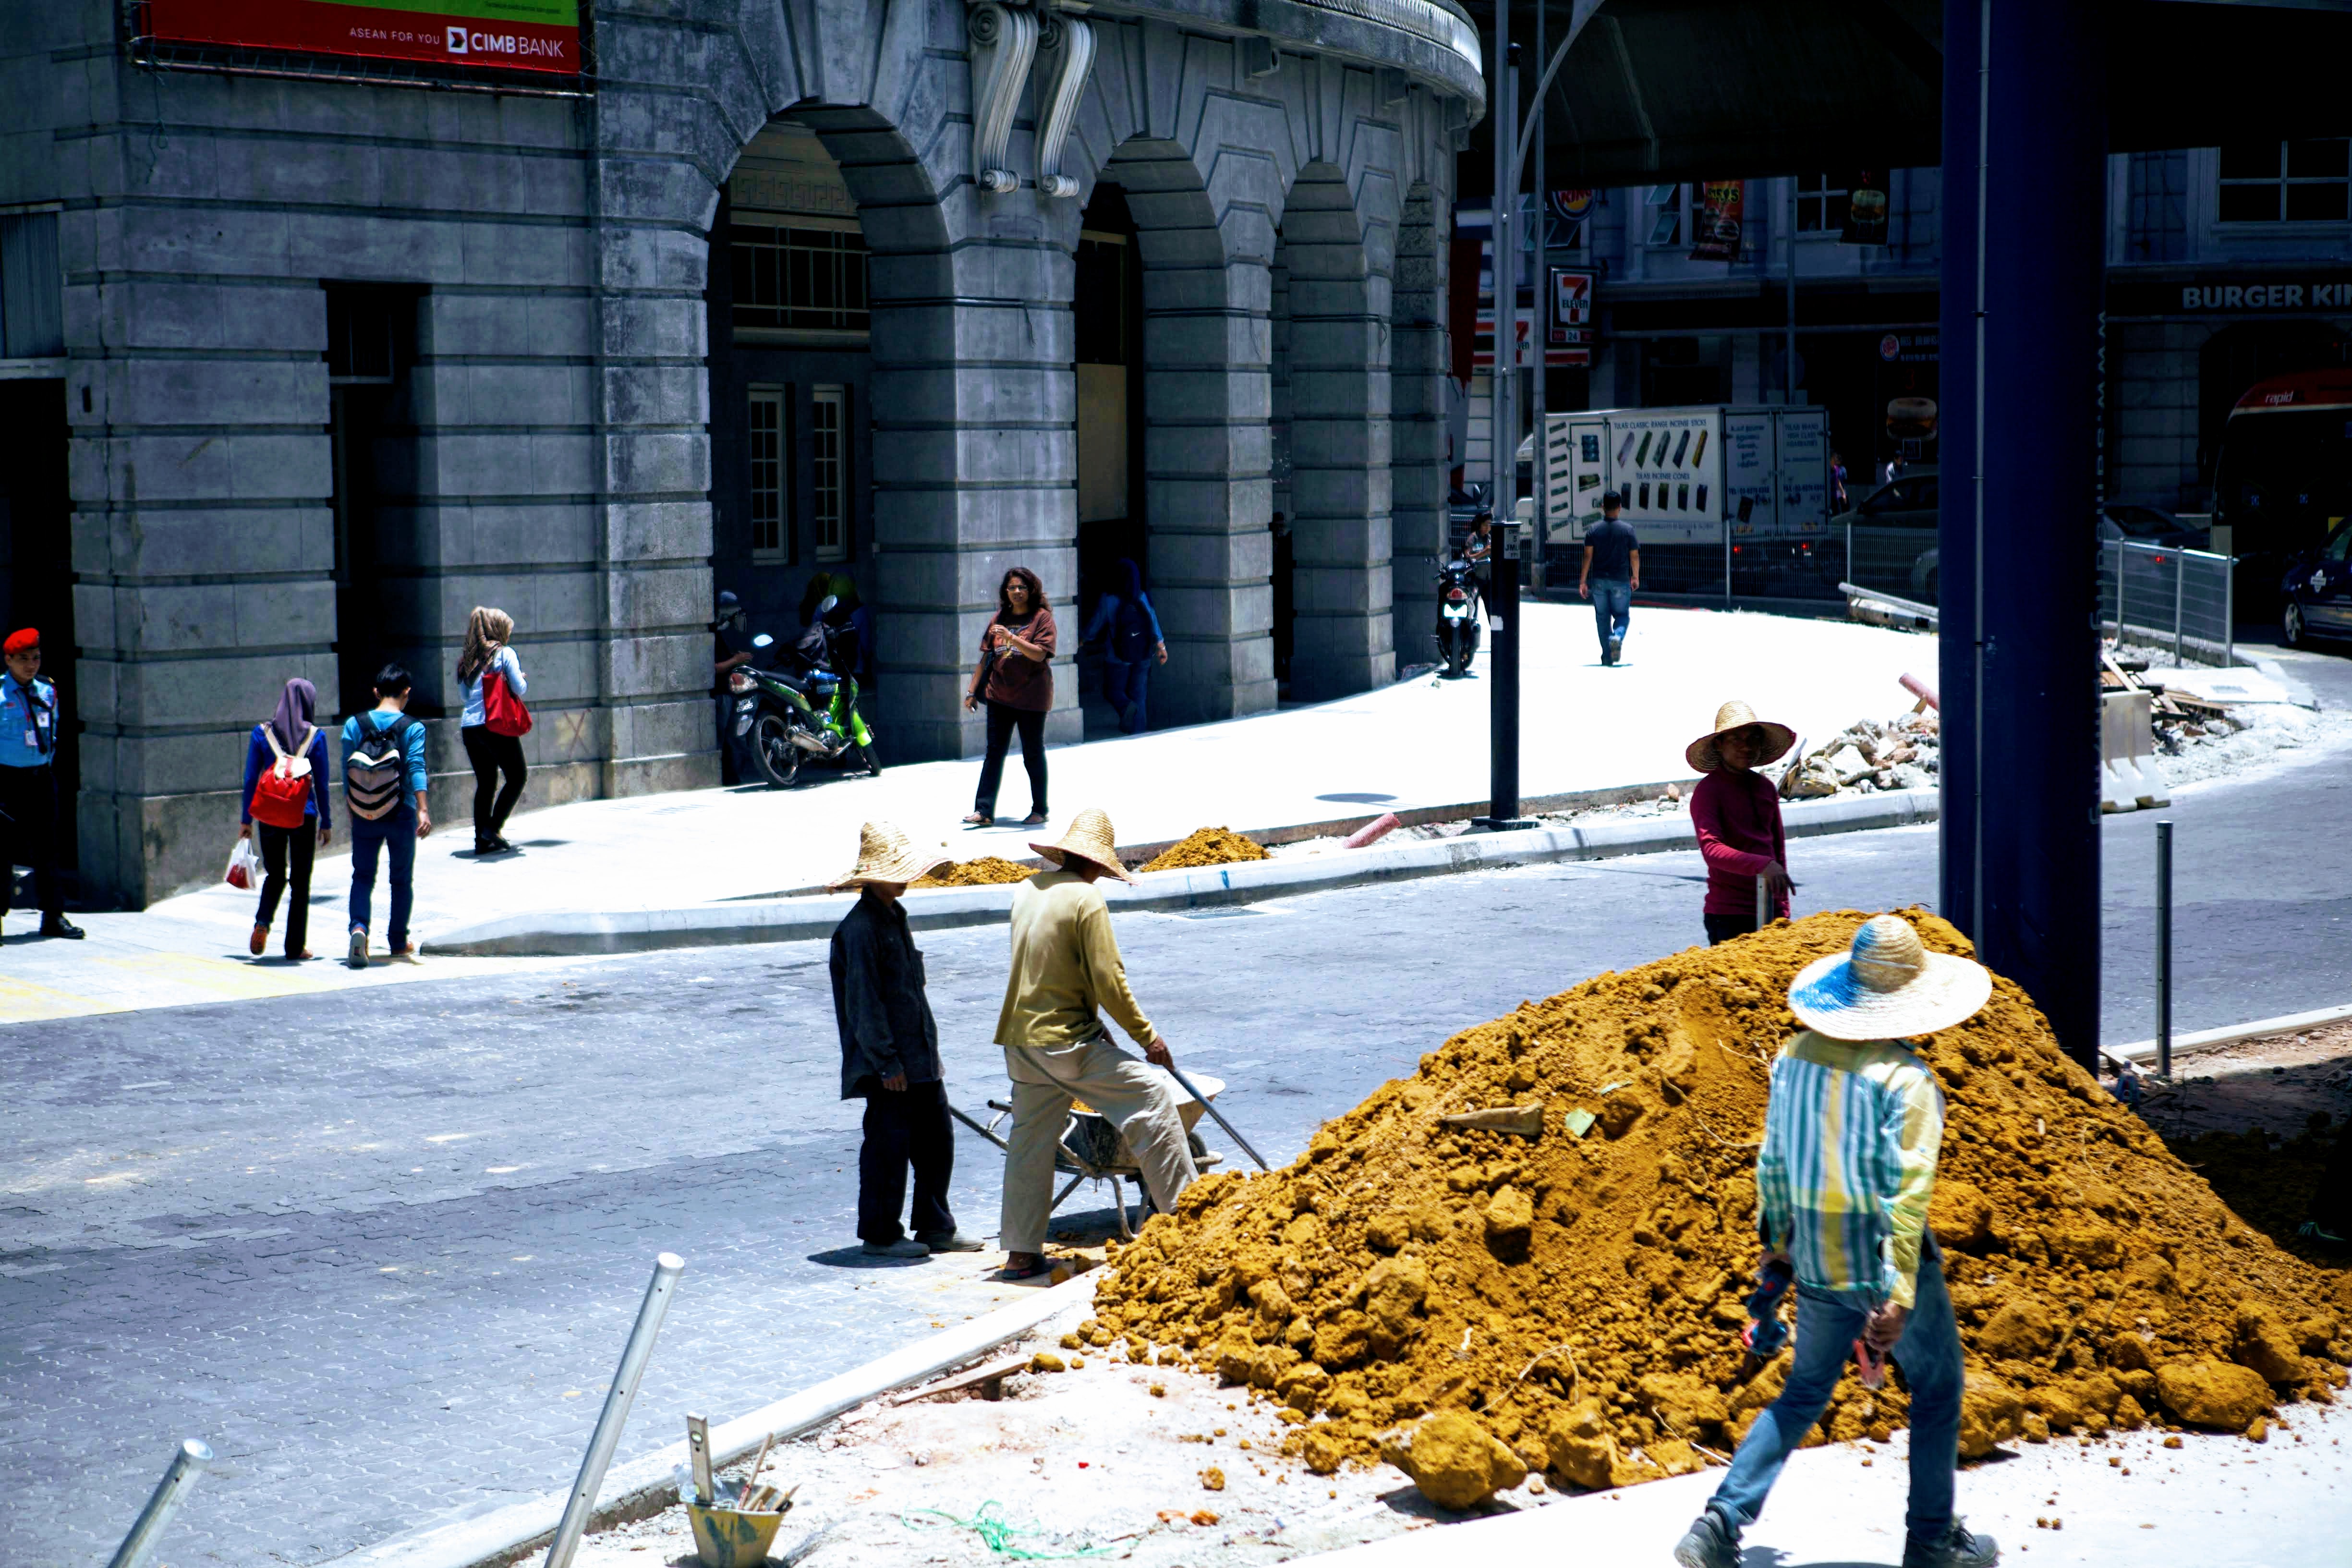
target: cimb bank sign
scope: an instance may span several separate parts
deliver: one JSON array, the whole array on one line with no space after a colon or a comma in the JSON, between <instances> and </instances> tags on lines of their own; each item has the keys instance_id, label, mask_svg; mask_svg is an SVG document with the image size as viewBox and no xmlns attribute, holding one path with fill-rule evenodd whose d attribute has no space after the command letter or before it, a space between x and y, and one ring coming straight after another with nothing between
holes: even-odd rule
<instances>
[{"instance_id":1,"label":"cimb bank sign","mask_svg":"<svg viewBox=\"0 0 2352 1568\"><path fill-rule=\"evenodd\" d=\"M565 52L562 39L504 34L489 34L457 26L446 27L446 51L451 56L488 57L515 60L561 59Z\"/></svg>"}]
</instances>

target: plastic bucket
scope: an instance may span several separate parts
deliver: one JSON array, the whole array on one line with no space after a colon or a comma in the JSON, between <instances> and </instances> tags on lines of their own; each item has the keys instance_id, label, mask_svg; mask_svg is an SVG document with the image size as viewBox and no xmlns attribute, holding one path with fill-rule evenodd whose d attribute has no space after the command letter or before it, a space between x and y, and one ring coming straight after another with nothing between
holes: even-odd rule
<instances>
[{"instance_id":1,"label":"plastic bucket","mask_svg":"<svg viewBox=\"0 0 2352 1568\"><path fill-rule=\"evenodd\" d=\"M690 1503L688 1507L698 1554L707 1568L754 1568L764 1561L785 1515L779 1511L749 1512Z\"/></svg>"}]
</instances>

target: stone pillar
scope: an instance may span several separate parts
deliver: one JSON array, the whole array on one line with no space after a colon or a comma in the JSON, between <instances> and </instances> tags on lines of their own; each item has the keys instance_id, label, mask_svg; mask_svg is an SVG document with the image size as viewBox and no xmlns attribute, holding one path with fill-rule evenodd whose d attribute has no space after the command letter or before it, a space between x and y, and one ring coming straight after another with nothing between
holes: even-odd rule
<instances>
[{"instance_id":1,"label":"stone pillar","mask_svg":"<svg viewBox=\"0 0 2352 1568\"><path fill-rule=\"evenodd\" d=\"M1393 602L1399 663L1422 661L1435 616L1435 571L1448 538L1446 389L1448 333L1445 321L1449 214L1424 185L1415 185L1403 209L1397 250L1391 366L1393 475Z\"/></svg>"},{"instance_id":2,"label":"stone pillar","mask_svg":"<svg viewBox=\"0 0 2352 1568\"><path fill-rule=\"evenodd\" d=\"M1283 233L1289 270L1297 626L1291 684L1299 700L1319 700L1376 687L1393 679L1390 389L1390 278L1371 269L1348 187L1338 169L1318 163L1302 171L1285 208Z\"/></svg>"}]
</instances>

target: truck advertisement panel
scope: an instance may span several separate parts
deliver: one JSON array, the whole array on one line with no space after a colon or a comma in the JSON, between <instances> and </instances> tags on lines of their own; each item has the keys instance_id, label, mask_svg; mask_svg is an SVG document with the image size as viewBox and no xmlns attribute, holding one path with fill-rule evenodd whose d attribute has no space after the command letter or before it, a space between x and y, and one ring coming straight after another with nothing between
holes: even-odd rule
<instances>
[{"instance_id":1,"label":"truck advertisement panel","mask_svg":"<svg viewBox=\"0 0 2352 1568\"><path fill-rule=\"evenodd\" d=\"M310 54L366 57L567 74L581 70L579 8L573 0L147 0L147 30L156 40L275 49Z\"/></svg>"},{"instance_id":2,"label":"truck advertisement panel","mask_svg":"<svg viewBox=\"0 0 2352 1568\"><path fill-rule=\"evenodd\" d=\"M1721 518L1721 410L1711 407L1622 411L1612 414L1608 425L1615 444L1610 455L1610 476L1623 500L1622 517L1636 524L1646 524L1662 543L1669 539L1654 525L1714 524ZM1720 538L1719 529L1709 525L1706 537Z\"/></svg>"}]
</instances>

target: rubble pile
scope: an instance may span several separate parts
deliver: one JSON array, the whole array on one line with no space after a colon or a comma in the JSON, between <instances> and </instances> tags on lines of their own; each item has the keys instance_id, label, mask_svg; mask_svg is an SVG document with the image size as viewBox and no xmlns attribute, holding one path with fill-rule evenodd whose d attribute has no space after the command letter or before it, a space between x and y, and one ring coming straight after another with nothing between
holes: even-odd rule
<instances>
[{"instance_id":1,"label":"rubble pile","mask_svg":"<svg viewBox=\"0 0 2352 1568\"><path fill-rule=\"evenodd\" d=\"M997 856L985 856L969 861L953 862L938 867L909 886L917 889L984 886L1023 881L1038 874L1039 867L1021 864Z\"/></svg>"},{"instance_id":2,"label":"rubble pile","mask_svg":"<svg viewBox=\"0 0 2352 1568\"><path fill-rule=\"evenodd\" d=\"M1939 761L1938 716L1933 710L1921 710L1885 722L1860 721L1826 743L1805 752L1789 765L1780 778L1780 793L1783 799L1821 798L1849 790L1860 793L1927 787L1936 783Z\"/></svg>"},{"instance_id":3,"label":"rubble pile","mask_svg":"<svg viewBox=\"0 0 2352 1568\"><path fill-rule=\"evenodd\" d=\"M1847 944L1862 913L1827 913L1591 981L1460 1033L1316 1135L1301 1158L1267 1176L1207 1176L1122 1251L1097 1297L1096 1342L1188 1364L1279 1402L1290 1451L1319 1474L1387 1457L1455 1506L1523 1466L1583 1488L1620 1485L1686 1471L1732 1447L1786 1377L1787 1354L1759 1369L1736 1342L1756 1253L1754 1164L1772 1055L1795 1028L1783 999L1797 969ZM2280 1251L2228 1209L2144 1124L2058 1049L2045 1021L2014 984L2000 979L1986 1010L1924 1044L1950 1108L1933 1220L1970 1360L1962 1450L1979 1457L2000 1441L2168 1421L2242 1429L2278 1401L2332 1398L2352 1351L2352 1280ZM1832 1439L1884 1435L1906 1419L1899 1375L1873 1394L1848 1373L1823 1423ZM1967 953L1967 940L1933 914L1906 910L1930 949ZM1486 1123L1538 1122L1534 1136L1445 1119L1519 1107Z\"/></svg>"},{"instance_id":4,"label":"rubble pile","mask_svg":"<svg viewBox=\"0 0 2352 1568\"><path fill-rule=\"evenodd\" d=\"M1196 830L1137 869L1147 872L1268 859L1269 853L1262 845L1224 826L1204 827Z\"/></svg>"}]
</instances>

